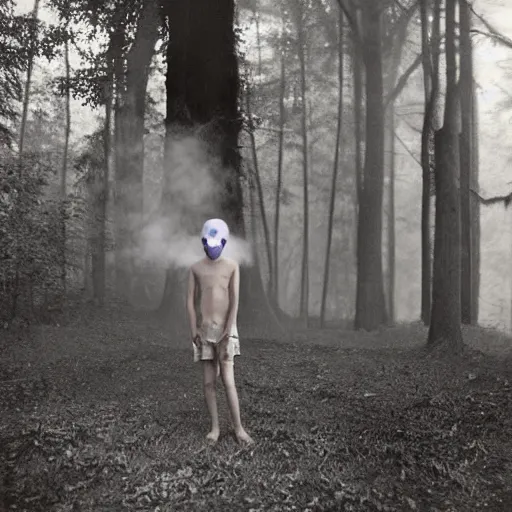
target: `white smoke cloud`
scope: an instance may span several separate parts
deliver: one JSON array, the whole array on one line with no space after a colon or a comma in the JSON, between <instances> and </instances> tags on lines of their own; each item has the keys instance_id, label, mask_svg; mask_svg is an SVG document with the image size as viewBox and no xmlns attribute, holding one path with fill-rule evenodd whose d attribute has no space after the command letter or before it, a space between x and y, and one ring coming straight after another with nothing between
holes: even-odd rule
<instances>
[{"instance_id":1,"label":"white smoke cloud","mask_svg":"<svg viewBox=\"0 0 512 512\"><path fill-rule=\"evenodd\" d=\"M155 212L145 222L137 237L136 247L132 252L140 264L150 264L162 267L188 268L194 263L205 256L201 241L201 229L204 222L219 210L217 203L222 193L221 186L215 178L219 163L204 151L202 142L194 136L176 138L172 141L169 153L170 157L165 164L165 173L169 173L170 186L173 195L171 202L164 215ZM253 265L250 243L231 234L222 255L245 265ZM197 230L197 234L191 234L191 229ZM202 225L196 226L199 218Z\"/></svg>"}]
</instances>

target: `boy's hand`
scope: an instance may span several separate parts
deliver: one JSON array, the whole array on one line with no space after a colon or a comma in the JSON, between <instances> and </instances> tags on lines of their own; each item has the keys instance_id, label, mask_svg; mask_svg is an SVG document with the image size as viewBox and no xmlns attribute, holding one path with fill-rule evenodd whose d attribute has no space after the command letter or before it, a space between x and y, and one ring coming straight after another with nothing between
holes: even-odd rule
<instances>
[{"instance_id":1,"label":"boy's hand","mask_svg":"<svg viewBox=\"0 0 512 512\"><path fill-rule=\"evenodd\" d=\"M201 339L199 335L200 334L196 334L193 338L192 340L195 346L199 348L200 346Z\"/></svg>"}]
</instances>

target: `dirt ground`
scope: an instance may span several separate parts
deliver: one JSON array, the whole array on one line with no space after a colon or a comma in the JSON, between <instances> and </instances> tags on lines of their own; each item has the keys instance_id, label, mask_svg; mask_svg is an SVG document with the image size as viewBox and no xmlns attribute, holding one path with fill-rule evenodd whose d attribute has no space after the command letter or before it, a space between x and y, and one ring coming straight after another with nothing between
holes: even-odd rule
<instances>
[{"instance_id":1,"label":"dirt ground","mask_svg":"<svg viewBox=\"0 0 512 512\"><path fill-rule=\"evenodd\" d=\"M210 447L203 441L209 426L202 395L200 367L192 363L192 350L187 342L174 340L156 319L114 307L104 312L86 311L62 324L0 333L0 511L84 512L217 510L222 511L442 511L512 511L512 339L495 332L474 328L466 330L467 353L456 357L424 352L426 330L418 325L399 326L370 334L331 330L294 333L286 340L241 339L242 356L235 361L243 421L257 443L248 449L237 445L227 425L225 399L221 385L218 390L223 433L218 445Z\"/></svg>"}]
</instances>

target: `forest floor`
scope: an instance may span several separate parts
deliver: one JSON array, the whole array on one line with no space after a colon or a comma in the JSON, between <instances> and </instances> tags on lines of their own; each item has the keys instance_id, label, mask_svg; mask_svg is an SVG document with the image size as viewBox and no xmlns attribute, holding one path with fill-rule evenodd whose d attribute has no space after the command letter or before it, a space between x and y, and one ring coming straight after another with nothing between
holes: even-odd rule
<instances>
[{"instance_id":1,"label":"forest floor","mask_svg":"<svg viewBox=\"0 0 512 512\"><path fill-rule=\"evenodd\" d=\"M494 332L475 328L464 331L468 349L461 357L425 353L426 330L418 325L399 326L371 334L337 331L293 333L287 341L241 339L242 355L235 362L243 418L256 443L250 447L239 447L223 421L224 434L214 447L203 441L209 426L202 395L199 366L193 364L189 343L176 343L153 318L118 308L99 313L90 309L63 323L0 334L0 510L59 512L74 511L296 511L440 511L512 511L512 339ZM220 387L220 413L226 418L226 402Z\"/></svg>"}]
</instances>

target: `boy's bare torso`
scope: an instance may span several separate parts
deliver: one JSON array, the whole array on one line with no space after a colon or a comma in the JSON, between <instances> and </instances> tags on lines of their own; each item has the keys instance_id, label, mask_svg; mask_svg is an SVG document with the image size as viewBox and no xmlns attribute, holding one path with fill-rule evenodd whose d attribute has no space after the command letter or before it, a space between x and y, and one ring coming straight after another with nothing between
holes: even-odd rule
<instances>
[{"instance_id":1,"label":"boy's bare torso","mask_svg":"<svg viewBox=\"0 0 512 512\"><path fill-rule=\"evenodd\" d=\"M191 269L196 280L196 284L200 291L200 305L201 325L205 326L218 325L223 327L228 317L230 305L230 282L236 267L236 263L232 260L224 258L214 261L204 258L193 265Z\"/></svg>"}]
</instances>

